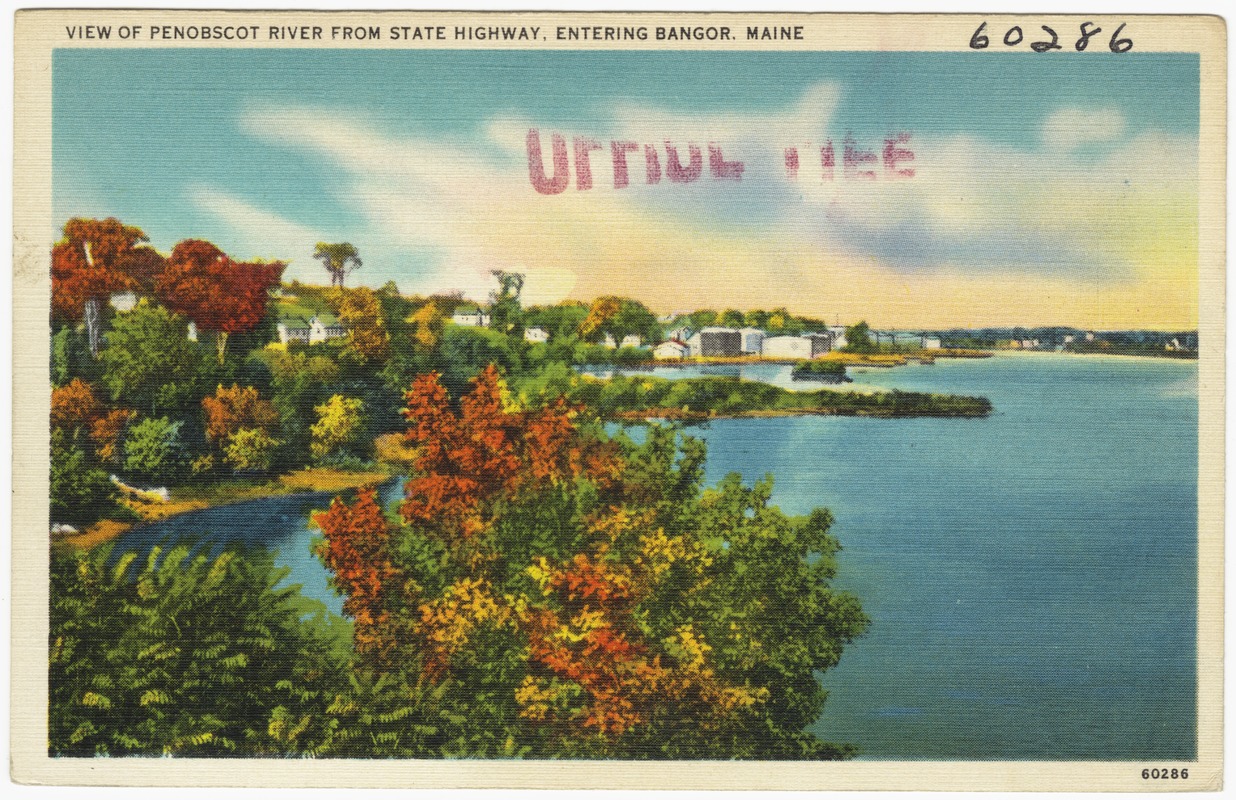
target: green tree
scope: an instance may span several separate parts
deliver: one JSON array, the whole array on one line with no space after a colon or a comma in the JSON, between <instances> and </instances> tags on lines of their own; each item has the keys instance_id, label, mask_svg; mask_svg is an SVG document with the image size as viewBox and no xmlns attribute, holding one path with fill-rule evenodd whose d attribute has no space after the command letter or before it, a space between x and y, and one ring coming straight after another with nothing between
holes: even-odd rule
<instances>
[{"instance_id":1,"label":"green tree","mask_svg":"<svg viewBox=\"0 0 1236 800\"><path fill-rule=\"evenodd\" d=\"M110 391L113 400L123 401L124 405L148 412L152 416L165 412L183 418L188 416L187 405L193 402L203 378L201 353L198 344L187 338L187 323L183 318L158 305L151 305L143 298L131 311L117 315L106 337L107 347L99 356L104 366L102 380Z\"/></svg>"},{"instance_id":2,"label":"green tree","mask_svg":"<svg viewBox=\"0 0 1236 800\"><path fill-rule=\"evenodd\" d=\"M509 336L518 337L523 336L523 313L520 301L520 296L525 280L525 274L495 270L490 271L499 283L499 290L491 294L490 323L489 328Z\"/></svg>"},{"instance_id":3,"label":"green tree","mask_svg":"<svg viewBox=\"0 0 1236 800\"><path fill-rule=\"evenodd\" d=\"M442 381L457 397L466 392L471 382L483 368L490 364L496 364L504 374L514 374L521 371L523 361L508 337L488 329L452 325L445 328L440 339L436 366L441 370Z\"/></svg>"},{"instance_id":4,"label":"green tree","mask_svg":"<svg viewBox=\"0 0 1236 800\"><path fill-rule=\"evenodd\" d=\"M173 422L165 417L147 418L130 427L124 443L124 467L126 475L142 480L153 481L175 482L182 477L188 461L188 454L181 437L182 422Z\"/></svg>"},{"instance_id":5,"label":"green tree","mask_svg":"<svg viewBox=\"0 0 1236 800\"><path fill-rule=\"evenodd\" d=\"M346 274L362 267L362 263L357 248L348 242L334 243L318 242L315 247L313 257L321 261L331 277L332 286L342 288Z\"/></svg>"},{"instance_id":6,"label":"green tree","mask_svg":"<svg viewBox=\"0 0 1236 800\"><path fill-rule=\"evenodd\" d=\"M846 328L845 338L847 343L844 350L848 352L861 353L870 353L876 349L872 341L868 324L864 320L854 325Z\"/></svg>"},{"instance_id":7,"label":"green tree","mask_svg":"<svg viewBox=\"0 0 1236 800\"><path fill-rule=\"evenodd\" d=\"M52 429L51 434L50 465L50 516L52 522L71 524L80 526L91 523L115 508L113 497L115 490L109 479L107 472L90 464L84 449L72 440L67 432L61 429Z\"/></svg>"},{"instance_id":8,"label":"green tree","mask_svg":"<svg viewBox=\"0 0 1236 800\"><path fill-rule=\"evenodd\" d=\"M50 577L48 742L51 756L280 756L317 753L331 740L333 728L327 710L345 687L347 628L343 621L328 616L321 604L300 596L296 587L277 588L289 570L276 568L269 551L231 547L213 556L184 543L165 552L157 546L143 558L134 552L114 555L109 547L71 554L53 550Z\"/></svg>"}]
</instances>

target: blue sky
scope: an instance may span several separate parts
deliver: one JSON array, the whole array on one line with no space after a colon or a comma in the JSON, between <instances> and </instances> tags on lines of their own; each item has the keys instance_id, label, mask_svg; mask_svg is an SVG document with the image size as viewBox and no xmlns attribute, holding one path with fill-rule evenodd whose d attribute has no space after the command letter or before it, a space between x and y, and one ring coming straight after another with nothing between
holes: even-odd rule
<instances>
[{"instance_id":1,"label":"blue sky","mask_svg":"<svg viewBox=\"0 0 1236 800\"><path fill-rule=\"evenodd\" d=\"M982 300L994 291L1052 293L1032 321L1085 324L1106 318L1188 323L1197 303L1186 286L1154 313L1144 307L1196 269L1195 235L1198 119L1198 57L1190 54L789 53L274 50L61 50L54 56L53 105L54 219L112 215L143 228L164 252L181 238L207 237L235 256L290 259L289 277L326 279L311 253L317 239L353 241L366 260L353 280L377 286L393 278L408 292L460 288L477 296L490 266L528 270L534 300L612 291L675 303L707 300L699 284L725 260L741 261L767 278L733 298L716 295L714 305L764 305L787 286L801 287L804 309L901 321L924 316L912 308L958 296L940 322L979 323L1019 305ZM632 160L632 186L621 192L608 185L608 139L658 142L681 131L682 141L715 138L748 164L742 185L642 186L643 159ZM912 182L822 186L806 165L797 183L786 182L779 156L785 144L847 135L877 151L886 134L909 131L918 174ZM594 136L606 149L594 156L597 190L544 199L530 188L522 136L531 126L548 133ZM1118 242L1144 233L1156 225L1155 245ZM1086 292L1096 320L1084 319L1086 304L1058 296ZM661 271L692 275L648 286ZM865 296L848 288L857 281L874 288ZM1059 216L1045 213L1059 198Z\"/></svg>"}]
</instances>

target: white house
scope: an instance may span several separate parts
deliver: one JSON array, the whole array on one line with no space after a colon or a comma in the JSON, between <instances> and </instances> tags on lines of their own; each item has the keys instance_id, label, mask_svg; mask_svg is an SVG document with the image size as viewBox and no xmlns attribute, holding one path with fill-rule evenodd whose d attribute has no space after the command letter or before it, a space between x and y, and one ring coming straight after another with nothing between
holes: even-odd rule
<instances>
[{"instance_id":1,"label":"white house","mask_svg":"<svg viewBox=\"0 0 1236 800\"><path fill-rule=\"evenodd\" d=\"M136 307L137 301L137 297L135 293L131 292L122 292L110 295L109 304L116 310L120 312L127 312L131 311Z\"/></svg>"},{"instance_id":2,"label":"white house","mask_svg":"<svg viewBox=\"0 0 1236 800\"><path fill-rule=\"evenodd\" d=\"M926 336L926 335L921 338L921 347L924 349L939 349L943 346L940 338L935 336Z\"/></svg>"},{"instance_id":3,"label":"white house","mask_svg":"<svg viewBox=\"0 0 1236 800\"><path fill-rule=\"evenodd\" d=\"M746 327L738 330L741 336L741 352L744 354L760 354L762 349L761 345L765 337L765 332L757 328L751 327Z\"/></svg>"},{"instance_id":4,"label":"white house","mask_svg":"<svg viewBox=\"0 0 1236 800\"><path fill-rule=\"evenodd\" d=\"M198 341L198 330L194 321L190 320L187 325L187 338L189 341L196 342Z\"/></svg>"},{"instance_id":5,"label":"white house","mask_svg":"<svg viewBox=\"0 0 1236 800\"><path fill-rule=\"evenodd\" d=\"M684 325L673 329L666 333L667 340L677 340L682 342L686 342L693 335L694 331L688 326Z\"/></svg>"},{"instance_id":6,"label":"white house","mask_svg":"<svg viewBox=\"0 0 1236 800\"><path fill-rule=\"evenodd\" d=\"M642 340L640 336L636 334L629 334L624 336L620 342L616 341L612 334L606 333L602 343L604 347L611 349L622 348L637 348L642 346Z\"/></svg>"},{"instance_id":7,"label":"white house","mask_svg":"<svg viewBox=\"0 0 1236 800\"><path fill-rule=\"evenodd\" d=\"M538 326L536 327L525 329L524 333L524 337L526 341L536 344L541 343L547 343L550 337L550 335L548 331Z\"/></svg>"},{"instance_id":8,"label":"white house","mask_svg":"<svg viewBox=\"0 0 1236 800\"><path fill-rule=\"evenodd\" d=\"M690 347L681 341L671 339L656 345L653 349L654 358L661 360L678 360L686 358L690 353Z\"/></svg>"},{"instance_id":9,"label":"white house","mask_svg":"<svg viewBox=\"0 0 1236 800\"><path fill-rule=\"evenodd\" d=\"M280 321L277 326L280 343L285 345L291 342L298 342L310 344L316 344L347 335L345 329L336 320L328 316L324 318L316 315L307 321L300 319L285 319Z\"/></svg>"},{"instance_id":10,"label":"white house","mask_svg":"<svg viewBox=\"0 0 1236 800\"><path fill-rule=\"evenodd\" d=\"M490 316L478 307L461 307L456 309L452 316L452 322L457 325L471 327L487 327L490 322Z\"/></svg>"},{"instance_id":11,"label":"white house","mask_svg":"<svg viewBox=\"0 0 1236 800\"><path fill-rule=\"evenodd\" d=\"M835 325L837 326L828 326L827 330L833 337L832 345L834 349L842 349L847 345L847 341L845 337L846 330L845 326Z\"/></svg>"},{"instance_id":12,"label":"white house","mask_svg":"<svg viewBox=\"0 0 1236 800\"><path fill-rule=\"evenodd\" d=\"M1075 340L1075 336L1071 334L1063 336L1063 344L1072 344Z\"/></svg>"},{"instance_id":13,"label":"white house","mask_svg":"<svg viewBox=\"0 0 1236 800\"><path fill-rule=\"evenodd\" d=\"M342 337L346 335L344 328L337 321L331 320L324 320L316 315L310 321L310 326L309 343L314 344L327 341L329 339Z\"/></svg>"}]
</instances>

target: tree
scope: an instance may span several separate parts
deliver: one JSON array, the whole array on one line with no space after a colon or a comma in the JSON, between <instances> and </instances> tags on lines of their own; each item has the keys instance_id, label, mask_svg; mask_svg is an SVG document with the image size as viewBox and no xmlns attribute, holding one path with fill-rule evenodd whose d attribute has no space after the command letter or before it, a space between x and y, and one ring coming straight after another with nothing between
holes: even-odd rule
<instances>
[{"instance_id":1,"label":"tree","mask_svg":"<svg viewBox=\"0 0 1236 800\"><path fill-rule=\"evenodd\" d=\"M599 342L607 335L612 337L617 344L627 335L638 335L645 342L655 342L660 336L660 329L655 315L641 303L633 299L613 296L603 296L594 300L586 317L579 327L580 338L590 342Z\"/></svg>"},{"instance_id":2,"label":"tree","mask_svg":"<svg viewBox=\"0 0 1236 800\"><path fill-rule=\"evenodd\" d=\"M492 269L491 273L499 282L499 290L491 295L490 328L509 336L522 336L523 332L522 308L520 302L520 296L525 280L525 274Z\"/></svg>"},{"instance_id":3,"label":"tree","mask_svg":"<svg viewBox=\"0 0 1236 800\"><path fill-rule=\"evenodd\" d=\"M614 296L603 296L595 299L591 305L587 315L579 326L579 335L581 339L590 342L599 342L603 337L609 325L617 315L621 307L621 299Z\"/></svg>"},{"instance_id":4,"label":"tree","mask_svg":"<svg viewBox=\"0 0 1236 800\"><path fill-rule=\"evenodd\" d=\"M206 421L205 436L222 452L224 462L232 466L236 472L268 472L273 465L275 453L281 442L271 435L280 423L279 413L271 402L260 398L257 388L250 386L242 387L234 383L229 389L219 385L214 396L203 397L202 406Z\"/></svg>"},{"instance_id":5,"label":"tree","mask_svg":"<svg viewBox=\"0 0 1236 800\"><path fill-rule=\"evenodd\" d=\"M413 343L419 352L426 354L436 349L445 327L446 317L436 302L430 300L425 303L411 316L410 321L413 327Z\"/></svg>"},{"instance_id":6,"label":"tree","mask_svg":"<svg viewBox=\"0 0 1236 800\"><path fill-rule=\"evenodd\" d=\"M166 417L145 419L130 427L124 446L124 467L126 474L142 480L153 481L176 482L182 475L188 463L187 453L180 432L183 422L173 422Z\"/></svg>"},{"instance_id":7,"label":"tree","mask_svg":"<svg viewBox=\"0 0 1236 800\"><path fill-rule=\"evenodd\" d=\"M124 400L126 405L146 411L152 416L163 410L179 415L185 413L184 405L196 394L201 375L202 363L198 344L187 339L185 319L143 299L131 311L118 314L106 336L107 346L100 354L103 370L102 382L110 391L113 400Z\"/></svg>"},{"instance_id":8,"label":"tree","mask_svg":"<svg viewBox=\"0 0 1236 800\"><path fill-rule=\"evenodd\" d=\"M360 268L362 264L357 248L352 244L345 242L332 244L323 242L316 243L313 257L321 261L331 277L332 286L343 287L345 276L350 272Z\"/></svg>"},{"instance_id":9,"label":"tree","mask_svg":"<svg viewBox=\"0 0 1236 800\"><path fill-rule=\"evenodd\" d=\"M133 263L145 265L148 248L142 248L142 253L136 253L137 242L148 241L142 229L125 225L115 218L103 220L74 218L64 224L62 239L52 248L52 318L76 323L84 318L91 356L97 356L100 344L102 307L113 293L136 287L136 283L128 272Z\"/></svg>"},{"instance_id":10,"label":"tree","mask_svg":"<svg viewBox=\"0 0 1236 800\"><path fill-rule=\"evenodd\" d=\"M316 460L322 461L331 457L346 456L350 448L357 444L364 429L363 402L356 398L350 398L336 394L314 409L319 418L311 427L311 452Z\"/></svg>"},{"instance_id":11,"label":"tree","mask_svg":"<svg viewBox=\"0 0 1236 800\"><path fill-rule=\"evenodd\" d=\"M219 384L214 395L203 398L202 405L206 421L206 437L223 447L233 435L243 429L256 429L268 431L278 424L279 417L277 411L271 402L261 399L257 389L251 386L242 387L234 383L229 389Z\"/></svg>"},{"instance_id":12,"label":"tree","mask_svg":"<svg viewBox=\"0 0 1236 800\"><path fill-rule=\"evenodd\" d=\"M190 239L177 243L156 283L158 295L167 307L193 321L199 329L215 333L218 362L224 364L228 334L254 330L266 316L270 289L278 284L286 264L282 262L261 262L241 263L233 261L214 245L206 241Z\"/></svg>"},{"instance_id":13,"label":"tree","mask_svg":"<svg viewBox=\"0 0 1236 800\"><path fill-rule=\"evenodd\" d=\"M385 327L380 299L377 293L366 287L347 290L338 288L335 303L340 320L347 332L345 350L357 363L381 365L390 355L390 336Z\"/></svg>"},{"instance_id":14,"label":"tree","mask_svg":"<svg viewBox=\"0 0 1236 800\"><path fill-rule=\"evenodd\" d=\"M869 326L864 320L854 325L846 328L845 338L847 343L844 349L849 352L862 353L872 352L875 348L871 340Z\"/></svg>"},{"instance_id":15,"label":"tree","mask_svg":"<svg viewBox=\"0 0 1236 800\"><path fill-rule=\"evenodd\" d=\"M228 439L224 452L224 461L238 473L265 473L270 471L274 462L275 453L281 442L269 435L266 431L256 428L245 428L239 430Z\"/></svg>"},{"instance_id":16,"label":"tree","mask_svg":"<svg viewBox=\"0 0 1236 800\"><path fill-rule=\"evenodd\" d=\"M354 643L361 665L377 674L447 692L463 728L455 754L516 752L535 757L642 758L836 758L852 750L823 742L805 729L817 719L827 696L816 676L836 664L844 645L862 632L867 622L855 597L831 589L839 546L828 532L832 517L822 508L805 517L789 517L770 504L771 479L747 487L733 474L712 490L702 490L704 445L666 428L650 427L644 445L606 437L602 427L560 399L533 410L512 403L496 370L489 366L455 408L435 374L418 377L407 394L408 443L417 454L396 522L384 517L371 490L314 517L325 537L319 551L354 623ZM408 705L406 713L424 713L424 707Z\"/></svg>"}]
</instances>

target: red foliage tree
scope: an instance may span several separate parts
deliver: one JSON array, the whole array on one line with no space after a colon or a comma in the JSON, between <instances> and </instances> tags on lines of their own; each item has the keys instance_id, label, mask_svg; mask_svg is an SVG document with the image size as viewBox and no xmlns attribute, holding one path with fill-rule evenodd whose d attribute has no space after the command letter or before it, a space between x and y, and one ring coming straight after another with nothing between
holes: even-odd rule
<instances>
[{"instance_id":1,"label":"red foliage tree","mask_svg":"<svg viewBox=\"0 0 1236 800\"><path fill-rule=\"evenodd\" d=\"M168 308L191 319L199 329L215 332L220 364L224 359L228 334L253 330L266 315L269 290L278 283L286 264L282 262L235 262L209 241L191 239L177 243L155 283L157 296Z\"/></svg>"},{"instance_id":2,"label":"red foliage tree","mask_svg":"<svg viewBox=\"0 0 1236 800\"><path fill-rule=\"evenodd\" d=\"M91 355L97 356L100 337L100 319L101 307L113 293L135 288L137 284L129 273L136 263L146 264L149 260L148 253L137 253L137 243L148 239L141 229L125 225L115 218L103 220L72 218L64 225L62 239L52 248L52 314L54 319L75 323L85 319Z\"/></svg>"}]
</instances>

